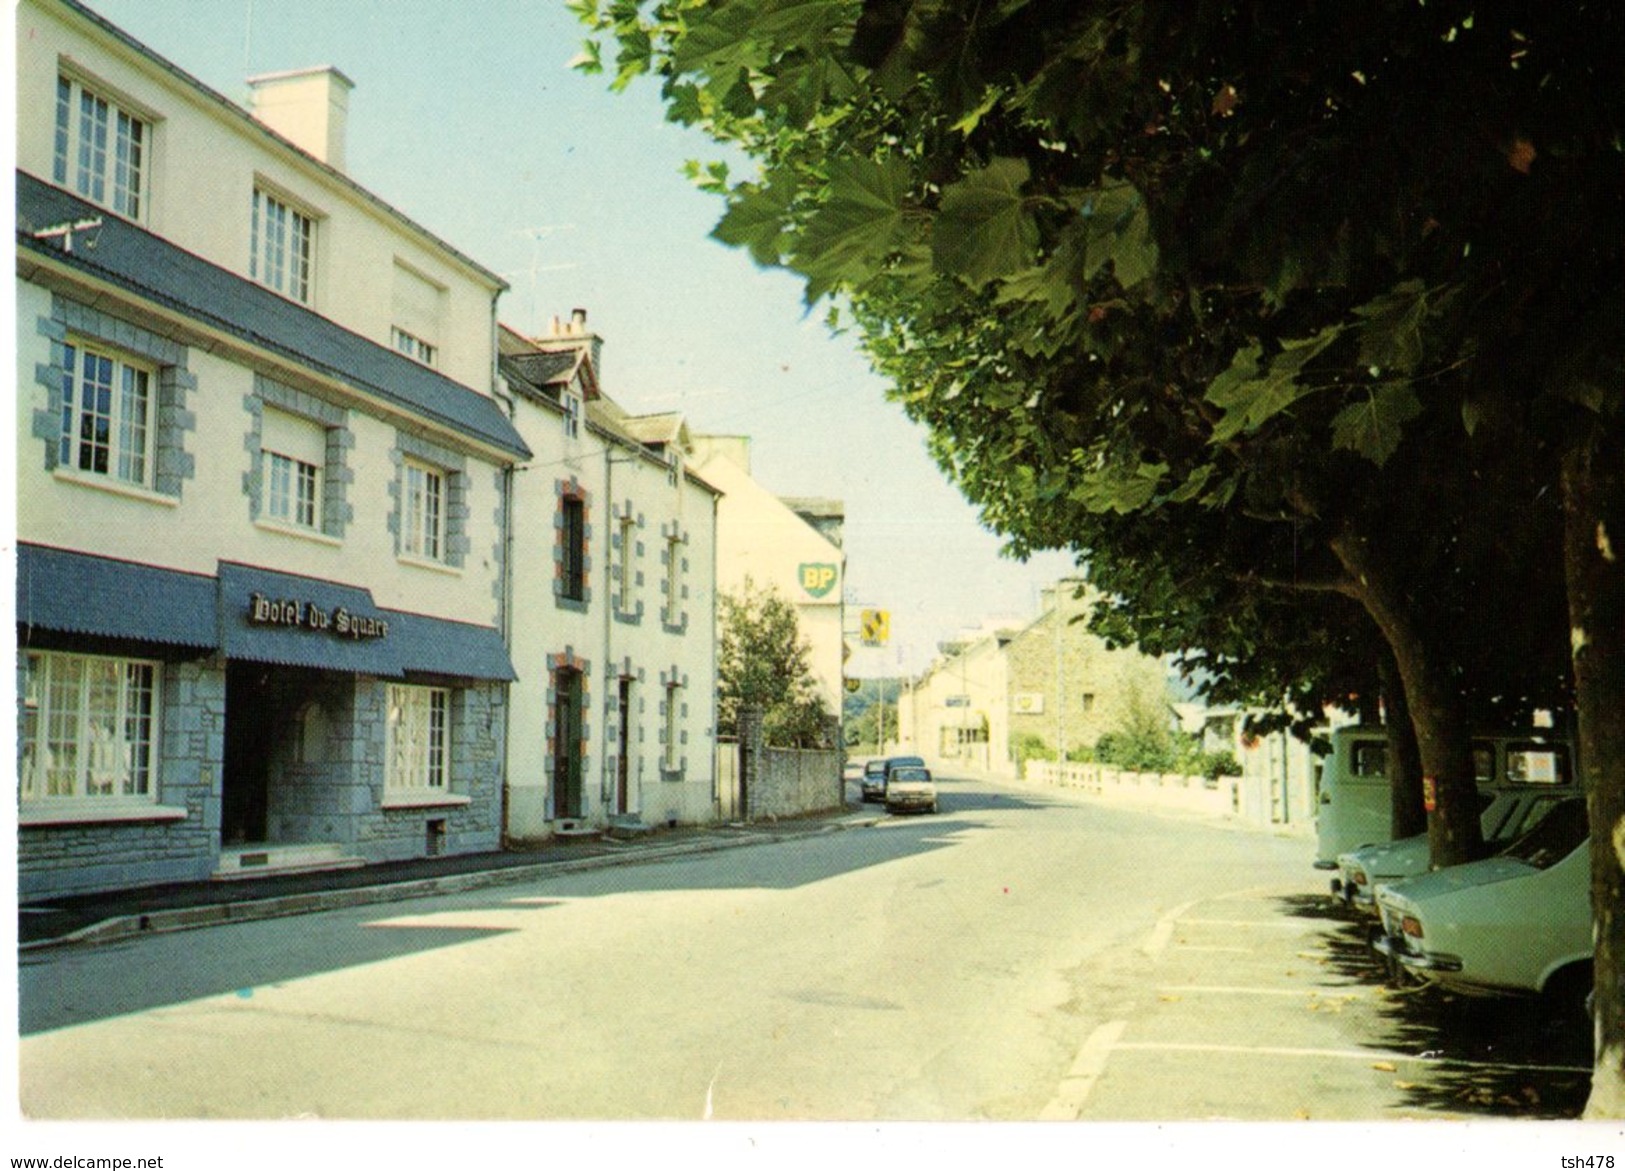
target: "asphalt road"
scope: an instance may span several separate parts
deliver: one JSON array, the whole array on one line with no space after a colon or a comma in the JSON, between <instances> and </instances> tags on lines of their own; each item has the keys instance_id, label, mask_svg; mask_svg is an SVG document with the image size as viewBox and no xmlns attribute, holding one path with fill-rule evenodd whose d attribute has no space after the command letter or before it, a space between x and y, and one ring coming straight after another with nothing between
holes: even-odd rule
<instances>
[{"instance_id":1,"label":"asphalt road","mask_svg":"<svg viewBox=\"0 0 1625 1171\"><path fill-rule=\"evenodd\" d=\"M28 1118L697 1120L1374 1119L1476 1116L1501 1090L1538 1115L1561 1117L1584 1079L1538 1046L1515 1060L1393 1021L1389 997L1361 966L1346 925L1328 918L1308 840L1102 807L1073 796L944 779L940 815L885 819L871 828L380 907L357 908L25 956L20 971L19 1099Z\"/></svg>"}]
</instances>

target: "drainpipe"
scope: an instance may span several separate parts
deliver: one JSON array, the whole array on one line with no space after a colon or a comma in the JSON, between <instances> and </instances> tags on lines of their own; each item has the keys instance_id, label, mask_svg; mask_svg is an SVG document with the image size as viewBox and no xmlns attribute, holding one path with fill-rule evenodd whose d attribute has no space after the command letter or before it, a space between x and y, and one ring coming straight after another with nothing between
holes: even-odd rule
<instances>
[{"instance_id":1,"label":"drainpipe","mask_svg":"<svg viewBox=\"0 0 1625 1171\"><path fill-rule=\"evenodd\" d=\"M618 802L618 790L609 770L608 711L611 673L619 677L614 664L612 649L614 610L618 603L615 593L610 587L610 568L617 560L613 554L614 530L621 526L606 522L605 529L606 533L603 582L605 587L603 654L606 667L603 683L605 719L603 723L604 733L601 737L601 799L606 805L610 804L612 789ZM615 506L613 486L614 443L605 437L605 500L606 520L613 523ZM624 596L626 583L623 579L620 586ZM626 564L625 550L619 562ZM618 709L619 686L616 691ZM625 718L618 711L618 718Z\"/></svg>"},{"instance_id":2,"label":"drainpipe","mask_svg":"<svg viewBox=\"0 0 1625 1171\"><path fill-rule=\"evenodd\" d=\"M498 624L503 646L509 662L513 662L512 599L514 584L513 561L514 535L515 467L511 461L502 468L501 494L502 498L501 564L499 571ZM501 726L502 748L498 772L499 794L499 844L504 850L510 847L510 815L509 766L512 724L512 682L504 686ZM502 394L499 352L500 344L499 289L491 293L489 351L491 356L490 381L494 396L517 425L515 405L511 396Z\"/></svg>"}]
</instances>

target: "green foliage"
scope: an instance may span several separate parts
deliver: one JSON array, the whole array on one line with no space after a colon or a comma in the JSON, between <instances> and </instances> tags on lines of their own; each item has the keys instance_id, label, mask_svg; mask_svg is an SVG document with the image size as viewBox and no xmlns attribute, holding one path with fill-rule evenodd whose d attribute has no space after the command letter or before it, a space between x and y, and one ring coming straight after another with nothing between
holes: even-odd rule
<instances>
[{"instance_id":1,"label":"green foliage","mask_svg":"<svg viewBox=\"0 0 1625 1171\"><path fill-rule=\"evenodd\" d=\"M886 741L895 742L898 735L897 711L895 702L872 700L860 709L856 715L849 715L843 723L843 738L846 745L858 750L878 754L882 751L882 722Z\"/></svg>"},{"instance_id":2,"label":"green foliage","mask_svg":"<svg viewBox=\"0 0 1625 1171\"><path fill-rule=\"evenodd\" d=\"M1034 760L1053 762L1056 758L1055 750L1042 735L1032 732L1020 732L1011 735L1009 748L1012 759L1016 766L1018 775L1023 774L1027 761Z\"/></svg>"},{"instance_id":3,"label":"green foliage","mask_svg":"<svg viewBox=\"0 0 1625 1171\"><path fill-rule=\"evenodd\" d=\"M810 669L810 645L800 631L795 607L773 587L758 587L748 576L739 592L721 591L718 598L718 733L736 735L740 707L762 709L767 743L784 747L828 747L831 718Z\"/></svg>"},{"instance_id":4,"label":"green foliage","mask_svg":"<svg viewBox=\"0 0 1625 1171\"><path fill-rule=\"evenodd\" d=\"M1615 5L1513 2L1462 21L1452 5L1397 0L1285 10L1264 0L1193 6L1181 0L867 0L581 3L585 21L618 46L616 85L643 71L661 78L672 115L754 160L756 174L734 178L696 167L701 184L727 193L718 238L804 276L809 302L827 298L855 331L906 413L929 428L931 454L1016 554L1060 547L1087 561L1116 639L1201 667L1209 695L1310 719L1322 703L1375 689L1380 585L1427 635L1426 652L1469 703L1563 704L1568 684L1554 453L1582 414L1608 417L1625 403L1618 310L1625 246L1621 33ZM1351 574L1336 550L1366 540L1382 580Z\"/></svg>"}]
</instances>

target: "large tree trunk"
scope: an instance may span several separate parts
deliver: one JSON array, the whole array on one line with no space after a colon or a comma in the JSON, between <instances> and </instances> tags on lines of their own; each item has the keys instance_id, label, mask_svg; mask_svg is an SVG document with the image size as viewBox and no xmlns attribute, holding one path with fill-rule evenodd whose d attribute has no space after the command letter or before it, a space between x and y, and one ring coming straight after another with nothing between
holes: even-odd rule
<instances>
[{"instance_id":1,"label":"large tree trunk","mask_svg":"<svg viewBox=\"0 0 1625 1171\"><path fill-rule=\"evenodd\" d=\"M1427 621L1408 604L1403 591L1394 581L1389 561L1367 536L1347 527L1330 541L1330 546L1354 584L1352 592L1378 626L1391 649L1410 708L1423 775L1424 804L1427 811L1431 867L1440 868L1477 860L1484 852L1466 699L1456 679L1452 657L1432 646L1426 636Z\"/></svg>"},{"instance_id":2,"label":"large tree trunk","mask_svg":"<svg viewBox=\"0 0 1625 1171\"><path fill-rule=\"evenodd\" d=\"M1401 678L1391 653L1384 653L1378 663L1383 694L1387 740L1387 775L1390 787L1390 836L1396 840L1414 836L1427 831L1427 813L1424 801L1422 766L1413 721Z\"/></svg>"},{"instance_id":3,"label":"large tree trunk","mask_svg":"<svg viewBox=\"0 0 1625 1171\"><path fill-rule=\"evenodd\" d=\"M1590 817L1595 956L1595 1065L1591 1095L1584 1114L1589 1118L1625 1118L1625 915L1625 715L1625 429L1595 424L1567 450L1564 461L1565 557L1579 730L1578 753Z\"/></svg>"}]
</instances>

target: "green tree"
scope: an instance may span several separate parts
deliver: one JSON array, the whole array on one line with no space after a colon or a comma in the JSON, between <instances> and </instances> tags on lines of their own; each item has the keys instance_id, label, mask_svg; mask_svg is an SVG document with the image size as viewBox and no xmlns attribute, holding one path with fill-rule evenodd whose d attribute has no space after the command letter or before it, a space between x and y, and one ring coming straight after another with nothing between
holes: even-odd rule
<instances>
[{"instance_id":1,"label":"green tree","mask_svg":"<svg viewBox=\"0 0 1625 1171\"><path fill-rule=\"evenodd\" d=\"M1625 1111L1625 879L1609 831L1625 814L1625 569L1616 550L1625 524L1625 213L1625 60L1616 52L1625 15L1598 0L1481 6L1382 0L1355 7L1139 0L839 0L616 3L582 14L617 40L617 85L651 69L661 75L672 117L745 149L760 169L741 181L718 166L697 173L729 199L716 236L806 276L809 301L834 295L907 411L930 426L935 457L1015 549L1072 548L1101 576L1131 571L1129 530L1157 518L1156 546L1135 553L1193 581L1250 583L1234 616L1266 613L1258 589L1334 595L1354 602L1390 652L1437 802L1428 826L1438 864L1471 857L1480 848L1469 746L1474 679L1507 678L1509 695L1574 691L1593 826L1599 1045L1592 1109ZM1147 630L1143 596L1125 621ZM1566 655L1564 683L1548 667Z\"/></svg>"},{"instance_id":2,"label":"green tree","mask_svg":"<svg viewBox=\"0 0 1625 1171\"><path fill-rule=\"evenodd\" d=\"M800 630L796 608L773 587L759 587L748 576L739 591L719 591L718 728L722 734L737 735L739 708L752 707L763 711L766 742L783 747L830 747L831 716L819 692L810 667L811 646Z\"/></svg>"}]
</instances>

